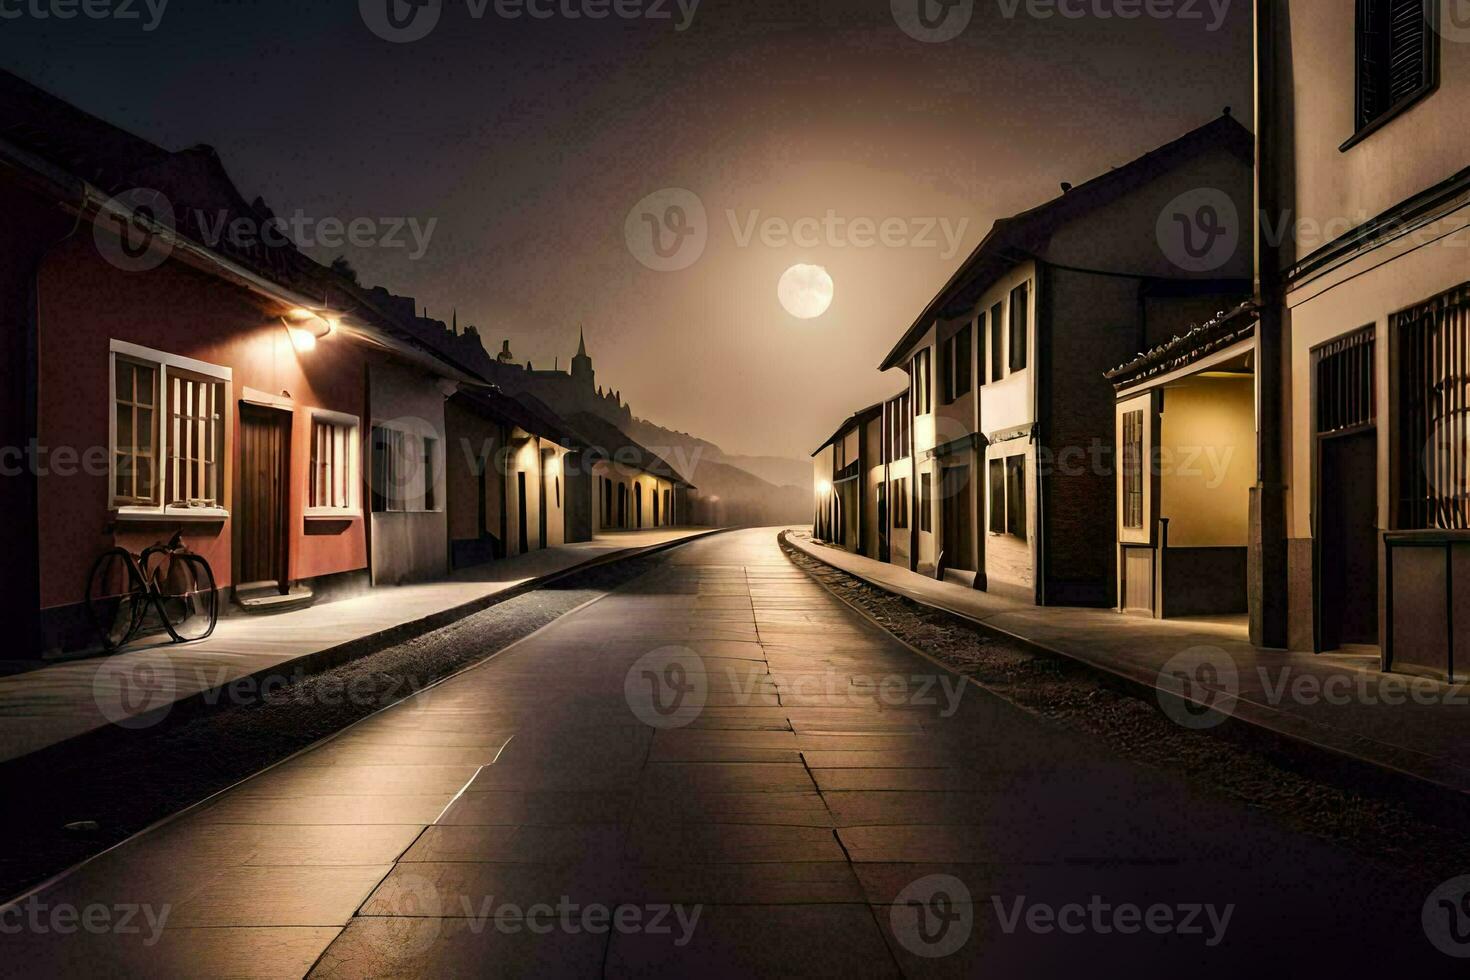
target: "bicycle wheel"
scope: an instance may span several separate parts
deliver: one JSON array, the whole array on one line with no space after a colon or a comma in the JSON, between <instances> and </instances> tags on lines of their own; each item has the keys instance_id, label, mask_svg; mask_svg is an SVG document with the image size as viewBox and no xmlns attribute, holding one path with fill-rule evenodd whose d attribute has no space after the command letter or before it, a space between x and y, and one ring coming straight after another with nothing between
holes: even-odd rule
<instances>
[{"instance_id":1,"label":"bicycle wheel","mask_svg":"<svg viewBox=\"0 0 1470 980\"><path fill-rule=\"evenodd\" d=\"M124 549L115 548L102 553L94 564L89 577L87 603L90 616L105 649L110 651L121 647L135 634L142 622L149 603L147 590L132 555Z\"/></svg>"},{"instance_id":2,"label":"bicycle wheel","mask_svg":"<svg viewBox=\"0 0 1470 980\"><path fill-rule=\"evenodd\" d=\"M186 553L167 553L157 563L151 573L159 608L165 624L173 637L180 642L203 640L213 632L218 618L218 590L209 564L202 556Z\"/></svg>"}]
</instances>

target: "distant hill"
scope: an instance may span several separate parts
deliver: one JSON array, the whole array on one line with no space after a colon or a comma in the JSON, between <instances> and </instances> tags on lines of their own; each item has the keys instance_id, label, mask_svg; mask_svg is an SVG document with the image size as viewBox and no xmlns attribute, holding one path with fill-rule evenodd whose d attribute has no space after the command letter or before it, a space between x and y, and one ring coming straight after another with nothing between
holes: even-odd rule
<instances>
[{"instance_id":1,"label":"distant hill","mask_svg":"<svg viewBox=\"0 0 1470 980\"><path fill-rule=\"evenodd\" d=\"M691 498L695 523L718 525L757 525L805 523L811 521L811 461L775 457L727 456L718 445L688 433L675 431L645 420L635 418L626 428L628 436L657 453L698 488Z\"/></svg>"},{"instance_id":2,"label":"distant hill","mask_svg":"<svg viewBox=\"0 0 1470 980\"><path fill-rule=\"evenodd\" d=\"M691 499L694 523L725 526L744 525L806 524L811 522L812 499L810 490L791 486L778 487L744 470L726 463L706 459L700 461L689 478L698 487Z\"/></svg>"}]
</instances>

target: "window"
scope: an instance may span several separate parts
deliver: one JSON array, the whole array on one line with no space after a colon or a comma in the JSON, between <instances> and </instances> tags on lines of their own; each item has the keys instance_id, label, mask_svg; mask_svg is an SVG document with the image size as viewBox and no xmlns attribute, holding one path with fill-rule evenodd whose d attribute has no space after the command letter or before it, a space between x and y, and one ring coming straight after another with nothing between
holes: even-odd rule
<instances>
[{"instance_id":1,"label":"window","mask_svg":"<svg viewBox=\"0 0 1470 980\"><path fill-rule=\"evenodd\" d=\"M1143 444L1144 412L1140 409L1124 413L1123 421L1122 468L1123 505L1123 527L1131 529L1143 528Z\"/></svg>"},{"instance_id":2,"label":"window","mask_svg":"<svg viewBox=\"0 0 1470 980\"><path fill-rule=\"evenodd\" d=\"M1373 328L1367 328L1315 348L1312 352L1315 374L1316 432L1331 433L1373 424L1376 412L1375 397L1373 382L1374 342Z\"/></svg>"},{"instance_id":3,"label":"window","mask_svg":"<svg viewBox=\"0 0 1470 980\"><path fill-rule=\"evenodd\" d=\"M939 367L941 400L944 405L950 404L956 399L955 388L954 355L955 344L954 337L950 336L941 341Z\"/></svg>"},{"instance_id":4,"label":"window","mask_svg":"<svg viewBox=\"0 0 1470 980\"><path fill-rule=\"evenodd\" d=\"M1004 324L1003 317L1003 303L996 303L991 309L989 317L990 325L991 381L1001 381L1004 376L1003 343Z\"/></svg>"},{"instance_id":5,"label":"window","mask_svg":"<svg viewBox=\"0 0 1470 980\"><path fill-rule=\"evenodd\" d=\"M961 397L969 393L972 387L972 329L970 324L965 324L954 338L954 398Z\"/></svg>"},{"instance_id":6,"label":"window","mask_svg":"<svg viewBox=\"0 0 1470 980\"><path fill-rule=\"evenodd\" d=\"M932 532L933 528L932 509L932 473L925 472L919 475L919 523L921 532Z\"/></svg>"},{"instance_id":7,"label":"window","mask_svg":"<svg viewBox=\"0 0 1470 980\"><path fill-rule=\"evenodd\" d=\"M1006 461L1007 533L1025 539L1027 535L1026 518L1025 468L1025 456L1010 456Z\"/></svg>"},{"instance_id":8,"label":"window","mask_svg":"<svg viewBox=\"0 0 1470 980\"><path fill-rule=\"evenodd\" d=\"M421 475L423 490L423 511L433 511L437 509L436 488L437 461L438 457L438 440L433 437L426 436L422 438Z\"/></svg>"},{"instance_id":9,"label":"window","mask_svg":"<svg viewBox=\"0 0 1470 980\"><path fill-rule=\"evenodd\" d=\"M555 493L555 504L558 508L562 506L560 477L556 476L554 479Z\"/></svg>"},{"instance_id":10,"label":"window","mask_svg":"<svg viewBox=\"0 0 1470 980\"><path fill-rule=\"evenodd\" d=\"M970 392L972 384L971 345L971 325L967 323L951 336L942 341L940 359L941 391L943 403L947 405Z\"/></svg>"},{"instance_id":11,"label":"window","mask_svg":"<svg viewBox=\"0 0 1470 980\"><path fill-rule=\"evenodd\" d=\"M909 454L909 395L905 393L888 404L888 439L889 453L888 462L906 458Z\"/></svg>"},{"instance_id":12,"label":"window","mask_svg":"<svg viewBox=\"0 0 1470 980\"><path fill-rule=\"evenodd\" d=\"M185 510L206 516L224 516L224 460L226 456L225 410L229 369L116 341L112 342L111 506L127 514Z\"/></svg>"},{"instance_id":13,"label":"window","mask_svg":"<svg viewBox=\"0 0 1470 980\"><path fill-rule=\"evenodd\" d=\"M117 357L114 364L115 374L114 497L116 502L130 504L152 504L156 502L156 465L157 425L156 421L157 367Z\"/></svg>"},{"instance_id":14,"label":"window","mask_svg":"<svg viewBox=\"0 0 1470 980\"><path fill-rule=\"evenodd\" d=\"M356 507L357 463L357 420L353 417L313 411L312 421L310 478L306 516L353 511Z\"/></svg>"},{"instance_id":15,"label":"window","mask_svg":"<svg viewBox=\"0 0 1470 980\"><path fill-rule=\"evenodd\" d=\"M1027 337L1029 284L1024 283L1011 291L1010 298L1009 368L1013 372L1025 369L1027 365Z\"/></svg>"},{"instance_id":16,"label":"window","mask_svg":"<svg viewBox=\"0 0 1470 980\"><path fill-rule=\"evenodd\" d=\"M991 534L1005 534L1005 475L1004 460L994 459L988 462L989 498L989 517L988 528Z\"/></svg>"},{"instance_id":17,"label":"window","mask_svg":"<svg viewBox=\"0 0 1470 980\"><path fill-rule=\"evenodd\" d=\"M908 478L900 478L892 481L893 487L892 493L893 511L893 527L897 529L906 529L909 525L909 511Z\"/></svg>"},{"instance_id":18,"label":"window","mask_svg":"<svg viewBox=\"0 0 1470 980\"><path fill-rule=\"evenodd\" d=\"M1424 0L1358 0L1356 26L1356 135L1361 135L1391 117L1437 84L1437 34L1427 22L1426 13L1431 17L1438 17L1438 4Z\"/></svg>"},{"instance_id":19,"label":"window","mask_svg":"<svg viewBox=\"0 0 1470 980\"><path fill-rule=\"evenodd\" d=\"M990 514L988 528L992 535L1009 534L1023 539L1027 538L1025 480L1025 455L1017 455L1004 459L991 459L988 465Z\"/></svg>"},{"instance_id":20,"label":"window","mask_svg":"<svg viewBox=\"0 0 1470 980\"><path fill-rule=\"evenodd\" d=\"M931 350L926 347L913 358L911 373L912 377L914 414L919 415L929 414L932 410L931 397Z\"/></svg>"},{"instance_id":21,"label":"window","mask_svg":"<svg viewBox=\"0 0 1470 980\"><path fill-rule=\"evenodd\" d=\"M1470 497L1464 491L1470 459L1470 337L1470 282L1421 305L1390 317L1390 330L1398 345L1399 415L1396 428L1398 463L1398 527L1406 529L1470 529Z\"/></svg>"},{"instance_id":22,"label":"window","mask_svg":"<svg viewBox=\"0 0 1470 980\"><path fill-rule=\"evenodd\" d=\"M439 439L435 436L423 435L385 426L374 426L371 435L372 469L372 508L374 512L419 512L438 510L437 479L439 471Z\"/></svg>"}]
</instances>

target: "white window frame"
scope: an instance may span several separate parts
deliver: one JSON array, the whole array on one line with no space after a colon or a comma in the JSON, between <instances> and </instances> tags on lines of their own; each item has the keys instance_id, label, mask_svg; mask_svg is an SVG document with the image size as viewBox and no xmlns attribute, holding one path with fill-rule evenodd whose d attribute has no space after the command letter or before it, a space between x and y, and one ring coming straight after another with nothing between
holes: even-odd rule
<instances>
[{"instance_id":1,"label":"white window frame","mask_svg":"<svg viewBox=\"0 0 1470 980\"><path fill-rule=\"evenodd\" d=\"M119 520L218 521L229 517L229 466L232 448L232 433L226 408L232 403L232 369L114 339L109 346L108 414L108 507ZM221 417L220 449L217 459L220 504L212 507L174 506L166 503L168 490L173 481L169 459L171 420L169 380L171 370L197 375L222 384L222 392L219 402ZM157 418L155 504L120 503L117 497L116 363L119 355L126 359L154 365L158 371L154 410Z\"/></svg>"},{"instance_id":2,"label":"white window frame","mask_svg":"<svg viewBox=\"0 0 1470 980\"><path fill-rule=\"evenodd\" d=\"M356 518L362 515L361 425L359 416L312 407L308 412L310 427L308 434L309 444L309 459L315 460L317 423L346 429L346 478L345 485L347 500L346 506L310 506L317 477L314 464L308 466L304 514L306 519L323 518L329 519Z\"/></svg>"}]
</instances>

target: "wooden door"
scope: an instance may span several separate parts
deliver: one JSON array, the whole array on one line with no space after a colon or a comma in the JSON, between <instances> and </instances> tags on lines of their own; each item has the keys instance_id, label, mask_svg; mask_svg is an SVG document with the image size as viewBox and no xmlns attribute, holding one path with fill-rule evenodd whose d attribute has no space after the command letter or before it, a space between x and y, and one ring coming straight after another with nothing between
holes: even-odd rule
<instances>
[{"instance_id":1,"label":"wooden door","mask_svg":"<svg viewBox=\"0 0 1470 980\"><path fill-rule=\"evenodd\" d=\"M943 496L942 514L945 561L946 568L967 571L976 571L974 557L974 539L972 513L972 489L969 464L948 465L943 469L940 485Z\"/></svg>"},{"instance_id":2,"label":"wooden door","mask_svg":"<svg viewBox=\"0 0 1470 980\"><path fill-rule=\"evenodd\" d=\"M237 589L272 586L284 591L289 585L287 578L287 533L289 434L290 415L277 410L242 404L240 424L240 500L236 511L238 526L238 560Z\"/></svg>"}]
</instances>

